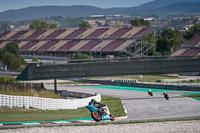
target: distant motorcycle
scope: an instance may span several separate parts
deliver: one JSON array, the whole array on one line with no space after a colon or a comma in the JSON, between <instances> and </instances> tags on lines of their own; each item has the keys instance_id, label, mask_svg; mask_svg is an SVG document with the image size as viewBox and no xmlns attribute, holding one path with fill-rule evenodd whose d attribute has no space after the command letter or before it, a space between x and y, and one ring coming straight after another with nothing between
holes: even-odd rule
<instances>
[{"instance_id":1,"label":"distant motorcycle","mask_svg":"<svg viewBox=\"0 0 200 133\"><path fill-rule=\"evenodd\" d=\"M169 100L169 96L168 96L167 92L163 92L164 98L167 100Z\"/></svg>"},{"instance_id":2,"label":"distant motorcycle","mask_svg":"<svg viewBox=\"0 0 200 133\"><path fill-rule=\"evenodd\" d=\"M115 118L114 117L112 113L111 114L106 104L104 104L97 102L96 102L93 98L90 103L85 107L91 112L91 116L95 121L99 122L101 120L109 120L114 121ZM96 105L97 104L99 105Z\"/></svg>"},{"instance_id":3,"label":"distant motorcycle","mask_svg":"<svg viewBox=\"0 0 200 133\"><path fill-rule=\"evenodd\" d=\"M148 94L151 96L153 96L153 94L150 88L148 91Z\"/></svg>"}]
</instances>

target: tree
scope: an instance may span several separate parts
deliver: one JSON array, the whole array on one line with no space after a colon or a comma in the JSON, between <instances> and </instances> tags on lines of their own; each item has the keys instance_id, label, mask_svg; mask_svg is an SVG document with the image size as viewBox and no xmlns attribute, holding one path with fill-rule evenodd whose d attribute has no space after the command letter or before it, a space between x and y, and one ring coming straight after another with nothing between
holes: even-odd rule
<instances>
[{"instance_id":1,"label":"tree","mask_svg":"<svg viewBox=\"0 0 200 133\"><path fill-rule=\"evenodd\" d=\"M37 57L33 57L32 60L32 62L38 62L38 58Z\"/></svg>"},{"instance_id":2,"label":"tree","mask_svg":"<svg viewBox=\"0 0 200 133\"><path fill-rule=\"evenodd\" d=\"M12 62L15 57L15 55L8 52L6 52L3 56L2 61L3 59L4 64L7 65L8 69L10 69L11 62Z\"/></svg>"},{"instance_id":3,"label":"tree","mask_svg":"<svg viewBox=\"0 0 200 133\"><path fill-rule=\"evenodd\" d=\"M19 48L17 44L13 42L9 42L3 49L4 53L7 52L8 52L15 55L19 56Z\"/></svg>"},{"instance_id":4,"label":"tree","mask_svg":"<svg viewBox=\"0 0 200 133\"><path fill-rule=\"evenodd\" d=\"M57 29L57 24L50 24L49 27L49 29Z\"/></svg>"},{"instance_id":5,"label":"tree","mask_svg":"<svg viewBox=\"0 0 200 133\"><path fill-rule=\"evenodd\" d=\"M1 51L0 49L0 58L7 67L9 70L16 71L20 71L24 69L22 68L25 68L26 63L24 59L25 58L20 57L19 54L19 48L17 44L13 42L8 43Z\"/></svg>"},{"instance_id":6,"label":"tree","mask_svg":"<svg viewBox=\"0 0 200 133\"><path fill-rule=\"evenodd\" d=\"M34 21L30 24L29 28L33 30L38 30L51 29L56 29L57 27L57 25L55 24L50 24L50 25L45 22L36 20Z\"/></svg>"},{"instance_id":7,"label":"tree","mask_svg":"<svg viewBox=\"0 0 200 133\"><path fill-rule=\"evenodd\" d=\"M200 33L200 23L196 23L195 25L194 23L194 27L193 25L189 30L184 33L184 38L188 40L195 35L195 34Z\"/></svg>"},{"instance_id":8,"label":"tree","mask_svg":"<svg viewBox=\"0 0 200 133\"><path fill-rule=\"evenodd\" d=\"M71 59L92 59L93 57L89 55L80 53L78 52L79 53L75 53L71 55Z\"/></svg>"},{"instance_id":9,"label":"tree","mask_svg":"<svg viewBox=\"0 0 200 133\"><path fill-rule=\"evenodd\" d=\"M33 30L37 30L39 28L40 22L41 21L36 20L34 21L30 24L29 28Z\"/></svg>"},{"instance_id":10,"label":"tree","mask_svg":"<svg viewBox=\"0 0 200 133\"><path fill-rule=\"evenodd\" d=\"M151 25L149 21L142 19L144 18L139 19L141 18L137 18L130 21L130 22L132 26L150 26Z\"/></svg>"},{"instance_id":11,"label":"tree","mask_svg":"<svg viewBox=\"0 0 200 133\"><path fill-rule=\"evenodd\" d=\"M91 25L87 22L86 21L82 22L79 26L81 28L91 28Z\"/></svg>"},{"instance_id":12,"label":"tree","mask_svg":"<svg viewBox=\"0 0 200 133\"><path fill-rule=\"evenodd\" d=\"M172 50L179 48L184 42L185 41L181 32L176 30L169 29L165 29L167 30L164 30L160 36L158 36L157 45L156 51L161 53L163 55L168 55L172 52L174 51Z\"/></svg>"}]
</instances>

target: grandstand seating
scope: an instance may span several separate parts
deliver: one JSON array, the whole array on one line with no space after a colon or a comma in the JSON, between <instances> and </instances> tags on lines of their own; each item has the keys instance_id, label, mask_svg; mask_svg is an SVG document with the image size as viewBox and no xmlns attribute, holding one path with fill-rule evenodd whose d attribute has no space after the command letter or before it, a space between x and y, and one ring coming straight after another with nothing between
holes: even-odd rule
<instances>
[{"instance_id":1,"label":"grandstand seating","mask_svg":"<svg viewBox=\"0 0 200 133\"><path fill-rule=\"evenodd\" d=\"M110 35L109 38L118 38L125 34L126 33L130 30L132 29L130 28L122 28L120 29L119 29L115 32Z\"/></svg>"},{"instance_id":2,"label":"grandstand seating","mask_svg":"<svg viewBox=\"0 0 200 133\"><path fill-rule=\"evenodd\" d=\"M126 49L133 45L136 39L135 38L139 36L140 37L144 35L146 35L146 30L147 32L149 28L140 27L124 28L119 28L112 27L108 28L90 28L86 29L82 28L76 29L77 28L52 30L52 29L48 30L44 30L14 31L7 31L1 34L0 35L0 39L1 43L0 47L4 47L6 44L3 42L15 41L13 42L20 41L18 44L20 51L26 52L24 51L31 52L41 51L44 52L68 52L66 51L72 52L81 51L86 52L95 51L110 52L126 51Z\"/></svg>"},{"instance_id":3,"label":"grandstand seating","mask_svg":"<svg viewBox=\"0 0 200 133\"><path fill-rule=\"evenodd\" d=\"M9 44L9 41L4 41L0 44L0 48L1 48L5 47L8 42Z\"/></svg>"},{"instance_id":4,"label":"grandstand seating","mask_svg":"<svg viewBox=\"0 0 200 133\"><path fill-rule=\"evenodd\" d=\"M132 43L136 41L132 40L126 40L126 41L115 49L113 50L116 51L121 51L125 49L129 46L131 45L129 44L134 44Z\"/></svg>"},{"instance_id":5,"label":"grandstand seating","mask_svg":"<svg viewBox=\"0 0 200 133\"><path fill-rule=\"evenodd\" d=\"M171 56L178 56L184 53L187 49L183 48L184 49L179 49L172 54Z\"/></svg>"},{"instance_id":6,"label":"grandstand seating","mask_svg":"<svg viewBox=\"0 0 200 133\"><path fill-rule=\"evenodd\" d=\"M61 47L69 41L64 40L66 41L60 41L48 49L48 51L55 51L59 48Z\"/></svg>"},{"instance_id":7,"label":"grandstand seating","mask_svg":"<svg viewBox=\"0 0 200 133\"><path fill-rule=\"evenodd\" d=\"M74 29L68 29L66 30L61 34L54 39L63 39L70 34L76 30Z\"/></svg>"},{"instance_id":8,"label":"grandstand seating","mask_svg":"<svg viewBox=\"0 0 200 133\"><path fill-rule=\"evenodd\" d=\"M46 51L51 47L60 41L56 40L53 40L55 41L48 41L48 42L37 49L39 51Z\"/></svg>"},{"instance_id":9,"label":"grandstand seating","mask_svg":"<svg viewBox=\"0 0 200 133\"><path fill-rule=\"evenodd\" d=\"M35 32L35 30L30 30L28 31L23 35L18 38L19 40L23 40L27 38L29 36Z\"/></svg>"},{"instance_id":10,"label":"grandstand seating","mask_svg":"<svg viewBox=\"0 0 200 133\"><path fill-rule=\"evenodd\" d=\"M57 30L52 33L46 37L44 38L47 39L54 39L61 34L67 30L62 29L58 29L60 30Z\"/></svg>"},{"instance_id":11,"label":"grandstand seating","mask_svg":"<svg viewBox=\"0 0 200 133\"><path fill-rule=\"evenodd\" d=\"M96 46L102 42L98 40L94 40L89 42L88 43L80 48L79 51L89 51Z\"/></svg>"},{"instance_id":12,"label":"grandstand seating","mask_svg":"<svg viewBox=\"0 0 200 133\"><path fill-rule=\"evenodd\" d=\"M56 50L59 51L67 51L74 46L80 42L80 40L73 40L68 42L58 49Z\"/></svg>"},{"instance_id":13,"label":"grandstand seating","mask_svg":"<svg viewBox=\"0 0 200 133\"><path fill-rule=\"evenodd\" d=\"M18 47L21 48L29 42L27 41L22 41L18 43Z\"/></svg>"},{"instance_id":14,"label":"grandstand seating","mask_svg":"<svg viewBox=\"0 0 200 133\"><path fill-rule=\"evenodd\" d=\"M147 27L143 28L138 32L134 35L131 37L139 39L142 37L152 29L151 27Z\"/></svg>"},{"instance_id":15,"label":"grandstand seating","mask_svg":"<svg viewBox=\"0 0 200 133\"><path fill-rule=\"evenodd\" d=\"M36 38L37 39L44 39L49 35L55 31L56 30L51 30L53 29L49 30L45 30L47 31L45 32L41 35Z\"/></svg>"},{"instance_id":16,"label":"grandstand seating","mask_svg":"<svg viewBox=\"0 0 200 133\"><path fill-rule=\"evenodd\" d=\"M19 51L28 51L28 49L29 49L39 42L40 41L31 41L27 43L19 49L21 50Z\"/></svg>"},{"instance_id":17,"label":"grandstand seating","mask_svg":"<svg viewBox=\"0 0 200 133\"><path fill-rule=\"evenodd\" d=\"M97 28L90 28L88 29L84 32L75 38L79 39L85 39L89 34L93 33L96 29Z\"/></svg>"},{"instance_id":18,"label":"grandstand seating","mask_svg":"<svg viewBox=\"0 0 200 133\"><path fill-rule=\"evenodd\" d=\"M98 38L106 38L110 36L112 34L118 30L118 28L109 28L109 30L108 30L99 36Z\"/></svg>"},{"instance_id":19,"label":"grandstand seating","mask_svg":"<svg viewBox=\"0 0 200 133\"><path fill-rule=\"evenodd\" d=\"M7 35L2 38L2 39L7 40L19 31L13 31L7 34Z\"/></svg>"},{"instance_id":20,"label":"grandstand seating","mask_svg":"<svg viewBox=\"0 0 200 133\"><path fill-rule=\"evenodd\" d=\"M40 41L33 46L26 51L37 51L37 49L46 44L48 41Z\"/></svg>"},{"instance_id":21,"label":"grandstand seating","mask_svg":"<svg viewBox=\"0 0 200 133\"><path fill-rule=\"evenodd\" d=\"M39 36L46 32L46 30L38 30L40 31L36 31L25 39L33 39L33 40L37 38Z\"/></svg>"},{"instance_id":22,"label":"grandstand seating","mask_svg":"<svg viewBox=\"0 0 200 133\"><path fill-rule=\"evenodd\" d=\"M115 40L117 41L113 41L101 50L106 51L114 51L114 49L118 47L123 43L126 41L124 40Z\"/></svg>"},{"instance_id":23,"label":"grandstand seating","mask_svg":"<svg viewBox=\"0 0 200 133\"><path fill-rule=\"evenodd\" d=\"M123 38L130 38L141 30L143 27L134 27L122 36L120 37Z\"/></svg>"},{"instance_id":24,"label":"grandstand seating","mask_svg":"<svg viewBox=\"0 0 200 133\"><path fill-rule=\"evenodd\" d=\"M75 52L79 50L82 46L86 45L89 41L87 40L83 40L81 41L74 46L69 49L69 51L74 51Z\"/></svg>"},{"instance_id":25,"label":"grandstand seating","mask_svg":"<svg viewBox=\"0 0 200 133\"><path fill-rule=\"evenodd\" d=\"M25 34L25 33L29 31L18 31L18 32L9 38L7 39L10 40L16 40L21 36Z\"/></svg>"},{"instance_id":26,"label":"grandstand seating","mask_svg":"<svg viewBox=\"0 0 200 133\"><path fill-rule=\"evenodd\" d=\"M87 38L96 38L100 36L102 34L108 30L110 29L108 28L99 28L101 29L96 29L96 30L86 37Z\"/></svg>"},{"instance_id":27,"label":"grandstand seating","mask_svg":"<svg viewBox=\"0 0 200 133\"><path fill-rule=\"evenodd\" d=\"M100 51L106 46L112 42L114 40L103 40L102 42L91 49L91 51Z\"/></svg>"},{"instance_id":28,"label":"grandstand seating","mask_svg":"<svg viewBox=\"0 0 200 133\"><path fill-rule=\"evenodd\" d=\"M186 51L182 54L180 55L183 56L194 56L200 52L200 48L192 48L194 49L190 49Z\"/></svg>"},{"instance_id":29,"label":"grandstand seating","mask_svg":"<svg viewBox=\"0 0 200 133\"><path fill-rule=\"evenodd\" d=\"M75 38L87 30L88 29L84 29L80 28L81 29L78 29L72 32L72 33L65 37L66 38L71 39Z\"/></svg>"},{"instance_id":30,"label":"grandstand seating","mask_svg":"<svg viewBox=\"0 0 200 133\"><path fill-rule=\"evenodd\" d=\"M185 45L193 45L193 46L197 44L199 41L200 43L200 34L199 34L195 36Z\"/></svg>"},{"instance_id":31,"label":"grandstand seating","mask_svg":"<svg viewBox=\"0 0 200 133\"><path fill-rule=\"evenodd\" d=\"M9 35L10 31L6 31L0 34L0 40L3 36L4 38L8 33Z\"/></svg>"}]
</instances>

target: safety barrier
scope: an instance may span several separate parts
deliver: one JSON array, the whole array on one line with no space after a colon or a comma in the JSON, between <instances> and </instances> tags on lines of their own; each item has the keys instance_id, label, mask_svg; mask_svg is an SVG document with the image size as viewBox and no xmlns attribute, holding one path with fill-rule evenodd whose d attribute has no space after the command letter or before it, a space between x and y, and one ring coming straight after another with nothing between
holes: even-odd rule
<instances>
[{"instance_id":1,"label":"safety barrier","mask_svg":"<svg viewBox=\"0 0 200 133\"><path fill-rule=\"evenodd\" d=\"M109 85L127 86L133 87L148 88L163 89L179 90L194 91L200 91L200 87L199 85L195 86L197 85L193 85L187 84L189 85L183 84L184 85L176 83L172 85L171 84L153 83L144 83L124 82L111 81L97 80L91 80L85 79L82 81L89 83L95 83Z\"/></svg>"},{"instance_id":2,"label":"safety barrier","mask_svg":"<svg viewBox=\"0 0 200 133\"><path fill-rule=\"evenodd\" d=\"M16 96L0 94L0 106L7 106L11 108L13 107L30 108L34 108L44 110L50 110L67 109L75 109L86 106L92 100L90 99L94 99L99 102L101 101L101 95L99 94L96 95L91 97L80 99L72 99L74 100L66 99L60 99L42 98L38 97L22 96Z\"/></svg>"}]
</instances>

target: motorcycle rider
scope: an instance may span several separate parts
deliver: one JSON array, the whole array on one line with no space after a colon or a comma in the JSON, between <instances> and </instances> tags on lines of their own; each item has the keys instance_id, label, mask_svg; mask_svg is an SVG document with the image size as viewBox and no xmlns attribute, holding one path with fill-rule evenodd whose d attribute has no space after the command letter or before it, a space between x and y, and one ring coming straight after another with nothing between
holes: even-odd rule
<instances>
[{"instance_id":1,"label":"motorcycle rider","mask_svg":"<svg viewBox=\"0 0 200 133\"><path fill-rule=\"evenodd\" d=\"M148 91L148 94L151 96L153 96L153 94L150 88Z\"/></svg>"},{"instance_id":2,"label":"motorcycle rider","mask_svg":"<svg viewBox=\"0 0 200 133\"><path fill-rule=\"evenodd\" d=\"M163 92L162 96L163 95L165 96L163 97L167 100L169 100L169 96L168 96L167 92Z\"/></svg>"},{"instance_id":3,"label":"motorcycle rider","mask_svg":"<svg viewBox=\"0 0 200 133\"><path fill-rule=\"evenodd\" d=\"M102 113L103 109L101 108L106 105L105 104L98 102L94 99L92 99L89 103L89 105L91 105L97 108L98 108L99 113Z\"/></svg>"}]
</instances>

